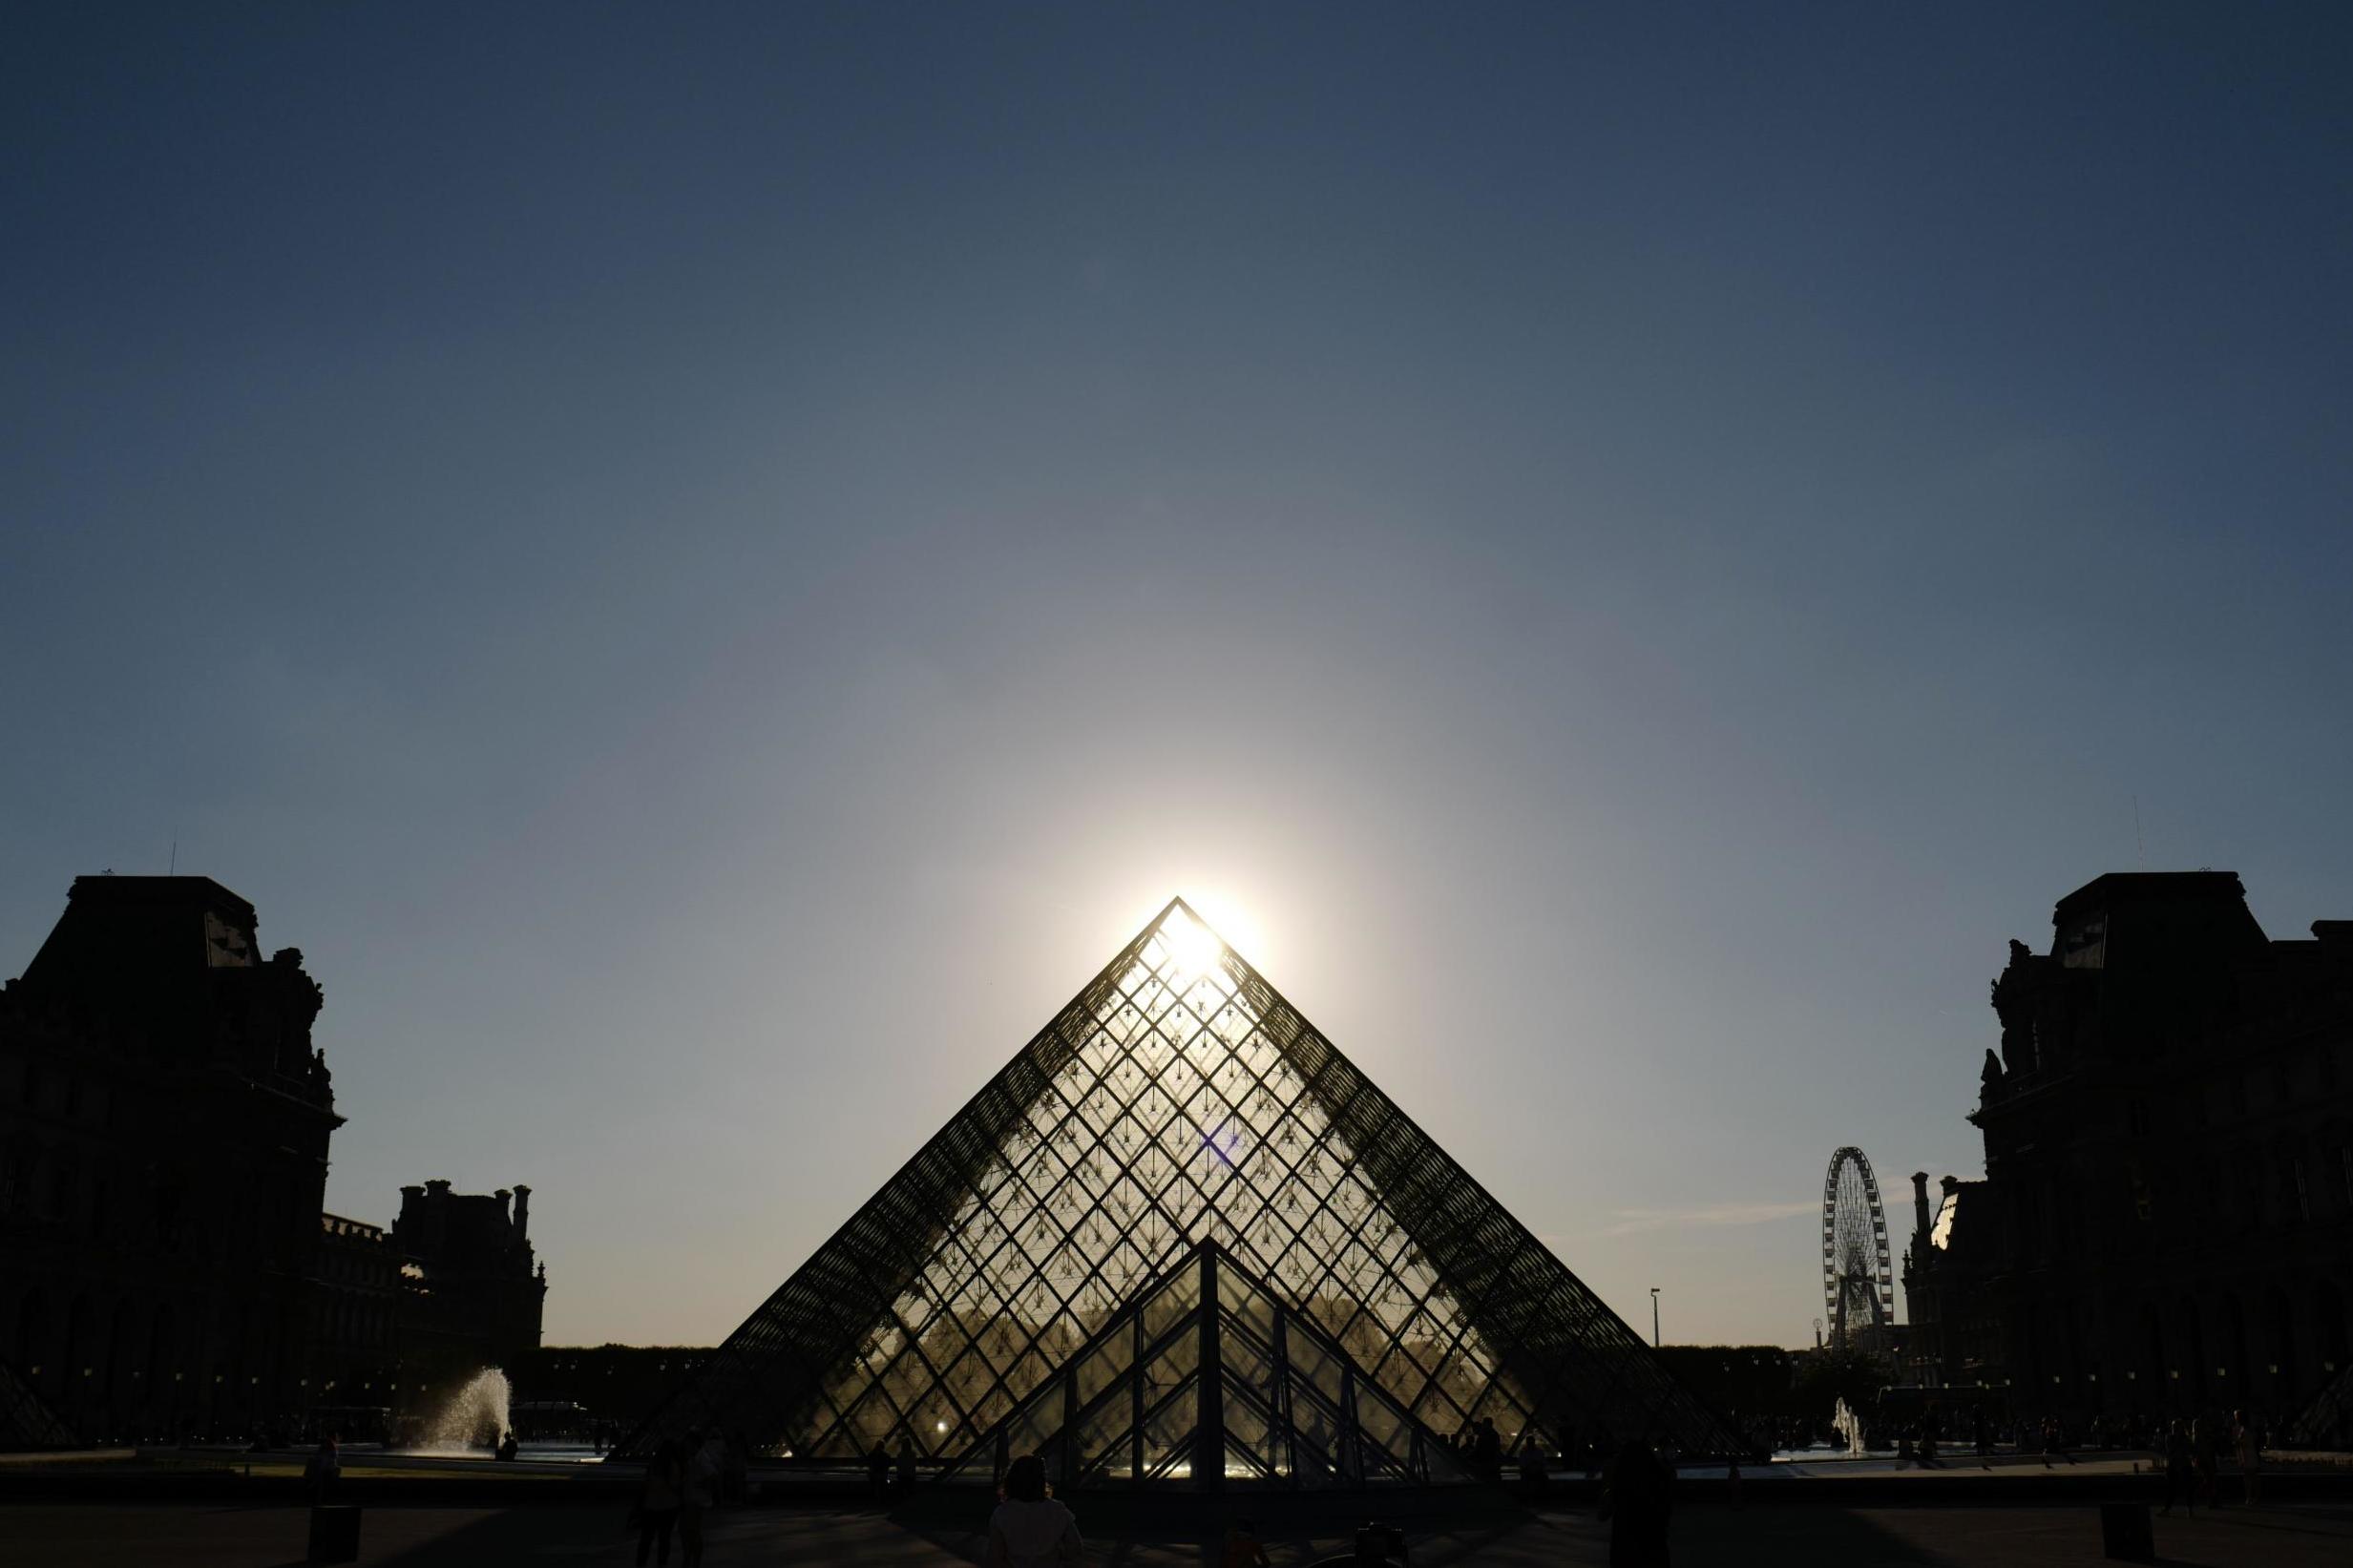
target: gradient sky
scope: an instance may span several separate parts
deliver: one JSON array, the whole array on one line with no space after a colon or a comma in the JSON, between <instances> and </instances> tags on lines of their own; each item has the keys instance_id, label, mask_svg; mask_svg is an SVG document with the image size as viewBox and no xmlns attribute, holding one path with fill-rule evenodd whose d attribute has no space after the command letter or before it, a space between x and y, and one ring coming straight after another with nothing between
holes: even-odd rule
<instances>
[{"instance_id":1,"label":"gradient sky","mask_svg":"<svg viewBox=\"0 0 2353 1568\"><path fill-rule=\"evenodd\" d=\"M1978 1172L1971 1107L2006 938L2047 944L2051 902L2108 868L2234 868L2273 935L2353 912L2353 11L2340 6L1887 9L505 6L20 10L0 58L0 972L21 972L80 872L180 868L234 887L321 980L340 1108L329 1205L388 1223L403 1181L533 1185L552 1341L710 1342L730 1329L1167 898L1181 891L1630 1322L1662 1286L1669 1339L1811 1342L1820 1172L1836 1145L1862 1144L1900 1209L1910 1170Z\"/></svg>"}]
</instances>

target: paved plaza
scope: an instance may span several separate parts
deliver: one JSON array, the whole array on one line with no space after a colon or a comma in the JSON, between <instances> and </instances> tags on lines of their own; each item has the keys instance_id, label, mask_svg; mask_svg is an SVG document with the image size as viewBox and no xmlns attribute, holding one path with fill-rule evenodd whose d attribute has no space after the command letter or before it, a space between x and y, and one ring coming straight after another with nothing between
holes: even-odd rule
<instances>
[{"instance_id":1,"label":"paved plaza","mask_svg":"<svg viewBox=\"0 0 2353 1568\"><path fill-rule=\"evenodd\" d=\"M2101 1562L2094 1509L2074 1505L1859 1509L1812 1506L1683 1509L1674 1521L1676 1563L1839 1568L2020 1568ZM305 1513L285 1506L11 1504L0 1508L0 1562L36 1567L298 1568L304 1558ZM370 1508L366 1517L364 1565L626 1564L634 1558L619 1507L530 1506L500 1509ZM720 1514L710 1530L710 1566L865 1563L880 1568L953 1568L980 1559L977 1528L917 1529L872 1512L751 1509ZM2157 1519L2158 1560L2184 1568L2337 1568L2353 1559L2353 1508L2331 1503ZM1467 1498L1460 1520L1412 1533L1412 1565L1603 1565L1607 1559L1607 1529L1583 1513L1523 1510ZM1089 1537L1089 1562L1104 1568L1198 1568L1216 1559L1200 1528L1163 1524ZM1329 1535L1265 1531L1276 1568L1293 1568L1342 1549L1347 1514L1335 1508Z\"/></svg>"}]
</instances>

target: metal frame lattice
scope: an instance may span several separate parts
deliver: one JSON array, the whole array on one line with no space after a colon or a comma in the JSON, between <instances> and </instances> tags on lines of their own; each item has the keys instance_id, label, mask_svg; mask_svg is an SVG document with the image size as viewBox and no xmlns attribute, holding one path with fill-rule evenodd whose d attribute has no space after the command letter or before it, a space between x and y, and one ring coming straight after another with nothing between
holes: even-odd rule
<instances>
[{"instance_id":1,"label":"metal frame lattice","mask_svg":"<svg viewBox=\"0 0 2353 1568\"><path fill-rule=\"evenodd\" d=\"M879 1443L946 1464L996 1448L1024 1402L1084 1361L1095 1342L1187 1257L1209 1256L1333 1351L1419 1433L1444 1435L1483 1416L1511 1443L1531 1430L1553 1441L1663 1433L1691 1453L1730 1453L1733 1436L1667 1373L1646 1344L1179 899L1165 909L763 1305L618 1452L632 1457L690 1428L741 1430L766 1453L849 1459ZM1164 1476L1192 1441L1133 1411L1129 1441L1155 1444Z\"/></svg>"}]
</instances>

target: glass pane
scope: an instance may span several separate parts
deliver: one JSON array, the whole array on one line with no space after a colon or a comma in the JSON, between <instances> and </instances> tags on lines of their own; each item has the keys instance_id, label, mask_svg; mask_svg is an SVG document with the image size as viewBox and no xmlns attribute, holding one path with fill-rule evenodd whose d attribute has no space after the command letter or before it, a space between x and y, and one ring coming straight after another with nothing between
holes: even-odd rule
<instances>
[{"instance_id":1,"label":"glass pane","mask_svg":"<svg viewBox=\"0 0 2353 1568\"><path fill-rule=\"evenodd\" d=\"M1229 1331L1221 1336L1220 1354L1227 1381L1250 1389L1265 1398L1272 1379L1272 1364L1270 1357L1255 1348L1247 1334Z\"/></svg>"},{"instance_id":2,"label":"glass pane","mask_svg":"<svg viewBox=\"0 0 2353 1568\"><path fill-rule=\"evenodd\" d=\"M1146 1342L1156 1341L1197 1305L1200 1298L1199 1269L1188 1264L1178 1270L1176 1274L1144 1307L1143 1319Z\"/></svg>"},{"instance_id":3,"label":"glass pane","mask_svg":"<svg viewBox=\"0 0 2353 1568\"><path fill-rule=\"evenodd\" d=\"M1094 1412L1081 1418L1076 1441L1082 1468L1122 1475L1129 1474L1132 1469L1130 1412L1130 1400L1114 1396Z\"/></svg>"},{"instance_id":4,"label":"glass pane","mask_svg":"<svg viewBox=\"0 0 2353 1568\"><path fill-rule=\"evenodd\" d=\"M1235 1270L1220 1270L1220 1305L1252 1334L1258 1343L1271 1348L1274 1341L1274 1312L1272 1305L1266 1296L1250 1286Z\"/></svg>"},{"instance_id":5,"label":"glass pane","mask_svg":"<svg viewBox=\"0 0 2353 1568\"><path fill-rule=\"evenodd\" d=\"M1293 1335L1289 1346L1289 1361L1295 1377L1318 1391L1325 1400L1336 1408L1342 1393L1341 1369L1339 1363L1313 1340L1303 1335Z\"/></svg>"},{"instance_id":6,"label":"glass pane","mask_svg":"<svg viewBox=\"0 0 2353 1568\"><path fill-rule=\"evenodd\" d=\"M1197 1420L1197 1389L1189 1382L1172 1395L1163 1394L1161 1406L1146 1417L1145 1429L1145 1462L1147 1473L1190 1475L1189 1452Z\"/></svg>"},{"instance_id":7,"label":"glass pane","mask_svg":"<svg viewBox=\"0 0 2353 1568\"><path fill-rule=\"evenodd\" d=\"M1291 1411L1296 1447L1297 1477L1302 1485L1328 1484L1337 1481L1338 1436L1341 1427L1336 1411L1307 1388L1294 1383Z\"/></svg>"},{"instance_id":8,"label":"glass pane","mask_svg":"<svg viewBox=\"0 0 2353 1568\"><path fill-rule=\"evenodd\" d=\"M1273 1455L1272 1421L1263 1408L1242 1391L1229 1386L1223 1403L1227 1437L1229 1444L1239 1446L1254 1456L1260 1469L1271 1469Z\"/></svg>"},{"instance_id":9,"label":"glass pane","mask_svg":"<svg viewBox=\"0 0 2353 1568\"><path fill-rule=\"evenodd\" d=\"M1082 1361L1078 1369L1079 1398L1082 1405L1091 1402L1097 1394L1128 1368L1132 1361L1132 1335L1127 1330L1114 1333Z\"/></svg>"}]
</instances>

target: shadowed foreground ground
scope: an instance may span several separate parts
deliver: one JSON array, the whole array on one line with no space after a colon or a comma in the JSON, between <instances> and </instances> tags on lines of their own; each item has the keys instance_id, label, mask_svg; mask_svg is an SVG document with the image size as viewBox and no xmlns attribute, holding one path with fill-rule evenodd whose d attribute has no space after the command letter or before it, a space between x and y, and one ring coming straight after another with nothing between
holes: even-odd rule
<instances>
[{"instance_id":1,"label":"shadowed foreground ground","mask_svg":"<svg viewBox=\"0 0 2353 1568\"><path fill-rule=\"evenodd\" d=\"M1804 1506L1746 1511L1696 1506L1677 1515L1673 1549L1680 1568L1732 1565L1862 1568L1967 1568L2100 1562L2095 1510L2075 1505L1862 1509ZM303 1560L305 1515L299 1508L159 1504L95 1505L18 1503L0 1507L0 1562L28 1567L178 1564L200 1568L296 1568ZM620 1533L620 1510L611 1507L534 1506L498 1509L373 1508L367 1515L362 1563L405 1565L627 1564L634 1552ZM978 1559L978 1535L957 1524L920 1531L872 1512L755 1509L720 1515L711 1531L710 1565L855 1563L889 1568L951 1568ZM2341 1568L2353 1558L2353 1507L2305 1505L2156 1520L2160 1560L2207 1568ZM1606 1534L1587 1515L1483 1504L1413 1533L1414 1566L1605 1564ZM1165 1520L1091 1536L1089 1560L1105 1568L1194 1568L1216 1559L1196 1525ZM1344 1514L1328 1536L1267 1528L1272 1560L1282 1568L1340 1549Z\"/></svg>"}]
</instances>

